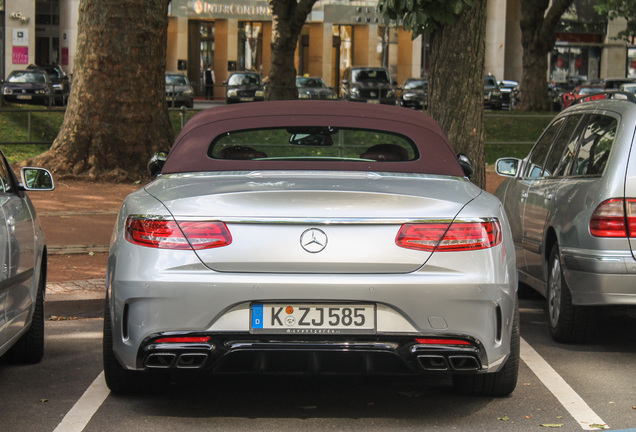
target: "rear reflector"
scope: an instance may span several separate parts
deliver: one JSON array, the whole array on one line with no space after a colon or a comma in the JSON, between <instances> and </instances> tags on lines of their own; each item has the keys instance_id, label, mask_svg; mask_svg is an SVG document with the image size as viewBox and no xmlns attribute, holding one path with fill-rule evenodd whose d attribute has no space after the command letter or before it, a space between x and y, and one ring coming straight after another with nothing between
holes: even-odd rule
<instances>
[{"instance_id":1,"label":"rear reflector","mask_svg":"<svg viewBox=\"0 0 636 432\"><path fill-rule=\"evenodd\" d=\"M210 337L193 337L189 336L187 337L166 337L160 338L155 340L154 343L207 343L210 339Z\"/></svg>"},{"instance_id":2,"label":"rear reflector","mask_svg":"<svg viewBox=\"0 0 636 432\"><path fill-rule=\"evenodd\" d=\"M600 237L617 238L636 237L636 199L625 199L617 198L607 200L600 204L593 213L589 223L590 232L593 236Z\"/></svg>"},{"instance_id":3,"label":"rear reflector","mask_svg":"<svg viewBox=\"0 0 636 432\"><path fill-rule=\"evenodd\" d=\"M429 345L471 345L470 342L464 340L454 339L429 338L428 338L417 338L415 339L418 344Z\"/></svg>"},{"instance_id":4,"label":"rear reflector","mask_svg":"<svg viewBox=\"0 0 636 432\"><path fill-rule=\"evenodd\" d=\"M227 227L223 222L215 221L186 221L176 222L172 220L160 220L138 216L129 216L126 223L126 239L132 243L143 246L156 248L185 250L193 248L197 250L227 246L233 241Z\"/></svg>"},{"instance_id":5,"label":"rear reflector","mask_svg":"<svg viewBox=\"0 0 636 432\"><path fill-rule=\"evenodd\" d=\"M443 223L403 224L396 238L396 244L401 247L411 249L426 251L468 251L488 248L498 245L502 240L501 226L497 219L485 222L455 222L451 224Z\"/></svg>"}]
</instances>

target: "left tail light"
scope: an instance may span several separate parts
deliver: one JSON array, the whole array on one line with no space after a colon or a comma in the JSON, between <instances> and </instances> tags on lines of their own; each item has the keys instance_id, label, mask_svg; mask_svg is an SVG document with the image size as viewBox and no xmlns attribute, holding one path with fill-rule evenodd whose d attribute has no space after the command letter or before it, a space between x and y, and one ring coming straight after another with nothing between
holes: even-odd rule
<instances>
[{"instance_id":1,"label":"left tail light","mask_svg":"<svg viewBox=\"0 0 636 432\"><path fill-rule=\"evenodd\" d=\"M197 250L221 247L231 244L232 237L225 223L218 221L179 221L158 219L136 216L128 216L126 224L125 239L134 244L154 248L183 250L192 249Z\"/></svg>"},{"instance_id":2,"label":"left tail light","mask_svg":"<svg viewBox=\"0 0 636 432\"><path fill-rule=\"evenodd\" d=\"M632 238L636 237L636 199L632 198L626 199L617 198L604 201L595 209L590 220L589 226L590 232L593 236L598 237L623 238L628 237Z\"/></svg>"},{"instance_id":3,"label":"left tail light","mask_svg":"<svg viewBox=\"0 0 636 432\"><path fill-rule=\"evenodd\" d=\"M500 223L496 218L488 221L468 222L437 223L403 224L396 238L396 243L399 247L424 251L469 251L489 248L498 245L502 240L502 235Z\"/></svg>"}]
</instances>

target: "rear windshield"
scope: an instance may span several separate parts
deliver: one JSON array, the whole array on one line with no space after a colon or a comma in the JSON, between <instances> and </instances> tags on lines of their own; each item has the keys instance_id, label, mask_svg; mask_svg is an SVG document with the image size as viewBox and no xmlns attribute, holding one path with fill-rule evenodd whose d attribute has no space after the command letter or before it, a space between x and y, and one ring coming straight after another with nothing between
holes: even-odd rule
<instances>
[{"instance_id":1,"label":"rear windshield","mask_svg":"<svg viewBox=\"0 0 636 432\"><path fill-rule=\"evenodd\" d=\"M363 69L359 70L353 70L353 82L366 82L370 81L375 82L389 82L389 77L387 71L380 69Z\"/></svg>"},{"instance_id":2,"label":"rear windshield","mask_svg":"<svg viewBox=\"0 0 636 432\"><path fill-rule=\"evenodd\" d=\"M412 161L419 157L415 144L408 137L384 131L326 127L301 127L241 130L224 134L213 141L208 150L208 156L213 159L240 160L267 160L354 161L389 162Z\"/></svg>"}]
</instances>

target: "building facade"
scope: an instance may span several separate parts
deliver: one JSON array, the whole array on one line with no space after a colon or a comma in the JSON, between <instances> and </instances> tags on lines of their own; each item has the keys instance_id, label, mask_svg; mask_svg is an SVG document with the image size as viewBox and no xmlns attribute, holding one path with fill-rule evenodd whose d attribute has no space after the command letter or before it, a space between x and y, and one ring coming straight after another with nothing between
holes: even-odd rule
<instances>
[{"instance_id":1,"label":"building facade","mask_svg":"<svg viewBox=\"0 0 636 432\"><path fill-rule=\"evenodd\" d=\"M185 72L199 93L203 93L203 72L209 65L214 69L216 82L215 97L223 97L222 84L233 70L254 70L267 77L271 60L271 40L272 20L266 0L172 0L169 13L167 70ZM409 77L426 75L428 69L426 36L411 40L411 34L400 27L385 26L376 11L377 0L321 0L315 5L302 31L294 60L298 74L321 77L329 85L338 88L341 74L347 66L358 65L383 66L388 67L394 81L400 83ZM24 68L28 65L58 63L69 75L73 73L73 59L76 48L79 0L0 0L0 76L5 77L13 70ZM593 0L575 0L573 12L565 16L557 32L557 43L550 57L550 66L545 79L563 83L602 77L636 77L636 45L612 39L626 24L620 20L606 22L592 11ZM499 79L521 80L522 71L520 17L520 0L489 0L487 7L486 53L485 73L491 73Z\"/></svg>"}]
</instances>

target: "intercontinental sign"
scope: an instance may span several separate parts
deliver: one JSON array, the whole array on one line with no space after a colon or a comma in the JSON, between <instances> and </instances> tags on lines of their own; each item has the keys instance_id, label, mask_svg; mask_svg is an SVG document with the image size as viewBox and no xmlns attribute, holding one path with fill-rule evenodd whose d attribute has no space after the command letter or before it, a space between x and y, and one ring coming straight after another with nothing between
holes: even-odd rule
<instances>
[{"instance_id":1,"label":"intercontinental sign","mask_svg":"<svg viewBox=\"0 0 636 432\"><path fill-rule=\"evenodd\" d=\"M170 16L180 17L221 18L232 18L262 20L271 20L271 14L267 1L231 0L198 0L194 1L190 0L172 0L171 5Z\"/></svg>"}]
</instances>

